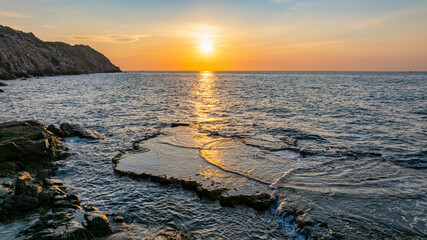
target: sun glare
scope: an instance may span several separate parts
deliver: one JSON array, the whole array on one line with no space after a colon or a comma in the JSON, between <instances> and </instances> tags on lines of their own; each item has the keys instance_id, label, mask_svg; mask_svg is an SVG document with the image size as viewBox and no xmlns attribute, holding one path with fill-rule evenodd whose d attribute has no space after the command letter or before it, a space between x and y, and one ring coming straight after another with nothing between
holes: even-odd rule
<instances>
[{"instance_id":1,"label":"sun glare","mask_svg":"<svg viewBox=\"0 0 427 240\"><path fill-rule=\"evenodd\" d=\"M204 39L199 46L199 47L202 52L207 54L212 52L213 48L213 44L211 40L207 39Z\"/></svg>"}]
</instances>

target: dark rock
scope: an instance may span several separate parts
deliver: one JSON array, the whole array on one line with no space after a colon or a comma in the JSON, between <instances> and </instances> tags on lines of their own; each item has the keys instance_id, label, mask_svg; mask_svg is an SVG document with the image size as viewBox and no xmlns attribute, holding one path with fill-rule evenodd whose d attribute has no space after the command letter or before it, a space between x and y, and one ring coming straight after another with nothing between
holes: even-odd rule
<instances>
[{"instance_id":1,"label":"dark rock","mask_svg":"<svg viewBox=\"0 0 427 240\"><path fill-rule=\"evenodd\" d=\"M67 197L69 201L73 204L79 205L81 201L79 197L77 195L73 194L69 195Z\"/></svg>"},{"instance_id":2,"label":"dark rock","mask_svg":"<svg viewBox=\"0 0 427 240\"><path fill-rule=\"evenodd\" d=\"M114 216L113 219L114 222L119 223L123 223L124 222L124 218L121 216Z\"/></svg>"},{"instance_id":3,"label":"dark rock","mask_svg":"<svg viewBox=\"0 0 427 240\"><path fill-rule=\"evenodd\" d=\"M67 225L67 232L63 235L62 239L65 240L78 240L89 239L93 238L93 236L82 224L75 221L70 221Z\"/></svg>"},{"instance_id":4,"label":"dark rock","mask_svg":"<svg viewBox=\"0 0 427 240\"><path fill-rule=\"evenodd\" d=\"M2 82L0 82L0 86L8 86L6 83Z\"/></svg>"},{"instance_id":5,"label":"dark rock","mask_svg":"<svg viewBox=\"0 0 427 240\"><path fill-rule=\"evenodd\" d=\"M171 124L171 127L188 126L190 126L190 124L188 123L175 122Z\"/></svg>"},{"instance_id":6,"label":"dark rock","mask_svg":"<svg viewBox=\"0 0 427 240\"><path fill-rule=\"evenodd\" d=\"M47 128L47 130L51 132L55 135L62 138L65 137L65 136L61 129L57 127L56 126L51 124L51 126L50 124Z\"/></svg>"},{"instance_id":7,"label":"dark rock","mask_svg":"<svg viewBox=\"0 0 427 240\"><path fill-rule=\"evenodd\" d=\"M67 200L57 200L54 202L54 206L52 207L57 208L67 208L71 207L71 205L69 201Z\"/></svg>"},{"instance_id":8,"label":"dark rock","mask_svg":"<svg viewBox=\"0 0 427 240\"><path fill-rule=\"evenodd\" d=\"M0 92L4 92L4 90L2 89L0 89Z\"/></svg>"},{"instance_id":9,"label":"dark rock","mask_svg":"<svg viewBox=\"0 0 427 240\"><path fill-rule=\"evenodd\" d=\"M89 212L84 215L84 217L87 223L87 229L97 237L107 236L108 235L112 233L112 229L110 224L106 215L99 211L92 211L94 212Z\"/></svg>"},{"instance_id":10,"label":"dark rock","mask_svg":"<svg viewBox=\"0 0 427 240\"><path fill-rule=\"evenodd\" d=\"M76 45L72 46L68 44L60 42L45 42L37 38L31 33L26 33L6 27L0 25L0 79L10 79L23 78L33 76L49 76L63 74L83 74L101 72L120 72L120 69L112 64L105 56L88 46L82 45Z\"/></svg>"},{"instance_id":11,"label":"dark rock","mask_svg":"<svg viewBox=\"0 0 427 240\"><path fill-rule=\"evenodd\" d=\"M83 208L86 212L99 211L99 209L93 206L90 206L84 205Z\"/></svg>"},{"instance_id":12,"label":"dark rock","mask_svg":"<svg viewBox=\"0 0 427 240\"><path fill-rule=\"evenodd\" d=\"M83 128L75 124L65 123L60 124L60 128L63 132L65 137L79 137L89 139L105 139L105 135L101 134L96 131Z\"/></svg>"},{"instance_id":13,"label":"dark rock","mask_svg":"<svg viewBox=\"0 0 427 240\"><path fill-rule=\"evenodd\" d=\"M17 208L24 211L33 209L38 207L39 205L40 207L40 202L38 198L36 197L22 194L20 195L15 195L13 201L14 201L13 205Z\"/></svg>"},{"instance_id":14,"label":"dark rock","mask_svg":"<svg viewBox=\"0 0 427 240\"><path fill-rule=\"evenodd\" d=\"M34 170L44 168L60 156L60 153L64 143L46 129L44 125L36 121L23 121L21 122L8 122L0 123L0 161L3 167L13 170L22 169L20 170L30 169Z\"/></svg>"}]
</instances>

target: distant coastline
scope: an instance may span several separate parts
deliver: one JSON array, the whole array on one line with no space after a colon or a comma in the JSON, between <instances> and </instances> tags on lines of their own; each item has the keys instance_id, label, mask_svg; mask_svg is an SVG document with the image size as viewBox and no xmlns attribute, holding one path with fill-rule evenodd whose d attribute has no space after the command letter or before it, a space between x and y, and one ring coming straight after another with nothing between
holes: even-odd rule
<instances>
[{"instance_id":1,"label":"distant coastline","mask_svg":"<svg viewBox=\"0 0 427 240\"><path fill-rule=\"evenodd\" d=\"M0 79L5 80L20 78L43 76L66 75L72 75L107 72L121 72L120 68L111 63L109 59L99 52L88 46L84 45L76 45L72 46L66 43L60 42L45 42L36 37L33 33L26 33L4 26L0 26Z\"/></svg>"}]
</instances>

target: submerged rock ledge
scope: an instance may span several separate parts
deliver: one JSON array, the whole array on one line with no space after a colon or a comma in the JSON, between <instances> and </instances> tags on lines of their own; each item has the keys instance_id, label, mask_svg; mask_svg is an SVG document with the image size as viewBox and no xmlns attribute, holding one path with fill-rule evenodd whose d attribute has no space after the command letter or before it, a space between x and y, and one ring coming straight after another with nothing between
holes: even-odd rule
<instances>
[{"instance_id":1,"label":"submerged rock ledge","mask_svg":"<svg viewBox=\"0 0 427 240\"><path fill-rule=\"evenodd\" d=\"M149 179L151 181L159 183L163 185L174 184L180 185L186 190L194 191L198 196L200 198L211 200L219 200L221 206L226 207L234 207L238 205L245 205L261 211L268 209L275 201L270 194L265 193L253 195L247 195L241 194L230 196L224 195L229 189L225 188L211 189L207 189L203 187L203 184L201 184L196 181L174 178L176 177L168 177L165 175L153 175L146 173L136 173L128 171L122 171L116 168L116 165L113 170L118 174L122 176L126 176L135 180L145 179ZM114 163L118 163L120 156L121 155L117 155L113 160Z\"/></svg>"},{"instance_id":2,"label":"submerged rock ledge","mask_svg":"<svg viewBox=\"0 0 427 240\"><path fill-rule=\"evenodd\" d=\"M318 210L329 203L319 199L331 198L330 189L321 187L314 191L305 187L304 179L319 171L331 164L340 164L345 161L351 166L356 159L367 158L373 162L384 163L380 153L343 148L308 149L298 146L296 140L289 136L274 136L266 134L249 134L241 135L217 132L201 131L196 125L180 124L173 125L150 134L140 140L133 142L132 149L123 150L112 159L114 171L121 176L126 176L136 180L147 179L162 184L174 184L181 185L183 189L195 192L201 199L218 200L221 206L228 207L243 205L259 210L271 209L278 216L288 220L294 225L297 232L309 238L316 239L339 239L344 236L337 225L330 225L335 222L318 215ZM316 202L311 202L310 198L306 199L303 194L310 194L315 197L319 197ZM303 193L295 195L296 191ZM335 183L331 182L332 188Z\"/></svg>"},{"instance_id":3,"label":"submerged rock ledge","mask_svg":"<svg viewBox=\"0 0 427 240\"><path fill-rule=\"evenodd\" d=\"M223 207L233 207L239 205L245 205L260 211L265 210L271 207L275 200L271 195L272 191L268 188L268 184L243 176L240 174L220 167L203 159L199 152L214 139L204 134L199 133L193 128L185 125L169 127L145 139L138 144L134 144L134 149L128 149L121 152L113 158L113 168L116 173L122 176L126 176L136 180L143 179L147 179L162 184L176 184L181 185L184 189L193 191L201 198L212 200L218 200Z\"/></svg>"}]
</instances>

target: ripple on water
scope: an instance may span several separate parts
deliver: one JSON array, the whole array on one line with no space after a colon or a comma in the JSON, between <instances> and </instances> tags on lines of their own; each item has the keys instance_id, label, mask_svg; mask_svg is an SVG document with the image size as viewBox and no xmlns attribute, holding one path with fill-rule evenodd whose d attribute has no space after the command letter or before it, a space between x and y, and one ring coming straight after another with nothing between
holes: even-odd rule
<instances>
[{"instance_id":1,"label":"ripple on water","mask_svg":"<svg viewBox=\"0 0 427 240\"><path fill-rule=\"evenodd\" d=\"M75 139L70 142L74 154L66 160L68 169L58 174L82 197L84 203L123 213L134 229L129 231L136 239L172 229L192 232L202 238L260 239L294 237L289 231L297 220L296 216L321 222L328 218L327 225L352 237L350 233L392 237L401 235L426 236L426 191L425 187L427 154L424 147L427 137L425 123L426 73L332 73L300 72L271 73L227 72L208 73L188 72L183 73L165 72L129 72L121 74L99 74L76 76L62 76L10 81L8 89L0 99L0 121L37 119L46 124L77 123L110 136L107 140L97 143ZM163 187L148 181L136 181L115 175L112 170L111 159L121 149L131 147L131 142L142 138L151 129L161 129L176 120L201 124L200 130L220 133L221 137L235 137L253 134L289 135L298 140L298 146L308 149L327 149L332 146L383 153L383 160L368 155L340 156L328 154L315 154L297 157L298 152L285 150L271 153L259 149L258 157L287 158L274 176L276 181L287 171L296 168L277 183L278 204L301 211L308 215L285 216L279 211L259 213L249 208L221 208L218 203L199 200L195 194L173 186ZM257 165L257 171L249 172L254 176L262 176L265 181L268 176L260 170L263 166ZM286 227L276 218L275 214L292 225ZM296 162L292 168L290 159ZM231 163L223 167L235 167Z\"/></svg>"}]
</instances>

